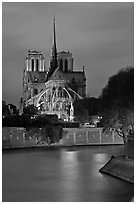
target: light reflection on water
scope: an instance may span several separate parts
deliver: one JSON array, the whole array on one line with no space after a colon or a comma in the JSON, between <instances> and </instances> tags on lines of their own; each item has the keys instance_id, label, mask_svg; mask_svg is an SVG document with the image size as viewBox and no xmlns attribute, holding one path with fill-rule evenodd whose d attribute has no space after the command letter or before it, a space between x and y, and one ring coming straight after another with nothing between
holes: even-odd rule
<instances>
[{"instance_id":1,"label":"light reflection on water","mask_svg":"<svg viewBox=\"0 0 136 204\"><path fill-rule=\"evenodd\" d=\"M62 152L61 157L61 165L60 169L61 181L62 181L59 186L62 193L61 199L62 203L65 199L66 202L70 200L69 199L73 201L76 201L76 196L74 192L76 188L76 191L79 188L78 183L79 178L80 180L79 164L77 156L78 152L73 151L70 151L66 152Z\"/></svg>"},{"instance_id":2,"label":"light reflection on water","mask_svg":"<svg viewBox=\"0 0 136 204\"><path fill-rule=\"evenodd\" d=\"M109 160L111 155L115 153L119 153L119 151L121 155L123 151L123 146L109 147L85 147L57 149L43 150L15 151L4 153L3 154L3 201L34 202L34 201L53 202L119 202L130 201L133 196L133 185L127 183L106 175L99 173L99 169Z\"/></svg>"},{"instance_id":3,"label":"light reflection on water","mask_svg":"<svg viewBox=\"0 0 136 204\"><path fill-rule=\"evenodd\" d=\"M108 157L108 154L101 153L100 155L100 153L96 153L95 155L94 153L94 158L95 162L101 162L105 161Z\"/></svg>"}]
</instances>

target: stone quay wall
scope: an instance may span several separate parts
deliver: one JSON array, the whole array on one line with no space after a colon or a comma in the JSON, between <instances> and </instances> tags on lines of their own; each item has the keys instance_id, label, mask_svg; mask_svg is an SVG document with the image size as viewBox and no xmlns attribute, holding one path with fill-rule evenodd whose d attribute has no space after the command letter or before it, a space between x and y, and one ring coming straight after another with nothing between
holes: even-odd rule
<instances>
[{"instance_id":1,"label":"stone quay wall","mask_svg":"<svg viewBox=\"0 0 136 204\"><path fill-rule=\"evenodd\" d=\"M103 128L63 128L63 137L61 141L61 144L68 146L77 145L93 145L116 144L123 144L123 139L114 132L107 134L104 131L103 133Z\"/></svg>"},{"instance_id":2,"label":"stone quay wall","mask_svg":"<svg viewBox=\"0 0 136 204\"><path fill-rule=\"evenodd\" d=\"M36 137L35 139L30 136L30 139L29 140L25 140L25 136L27 133L25 128L19 127L3 127L2 130L2 147L3 149L8 148L26 147L28 147L35 146L37 143Z\"/></svg>"},{"instance_id":3,"label":"stone quay wall","mask_svg":"<svg viewBox=\"0 0 136 204\"><path fill-rule=\"evenodd\" d=\"M62 138L58 143L52 144L54 145L61 146L65 146L84 145L92 145L119 144L123 144L123 139L113 132L112 132L108 134L103 133L102 128L63 128ZM31 132L27 132L25 128L17 127L3 127L2 130L2 145L3 149L8 148L28 147L30 147L40 145L49 145L45 142L42 142L42 135L44 131L41 131L40 136L38 131L34 131L34 138ZM26 138L26 134L27 136L27 141ZM57 135L57 130L56 133Z\"/></svg>"}]
</instances>

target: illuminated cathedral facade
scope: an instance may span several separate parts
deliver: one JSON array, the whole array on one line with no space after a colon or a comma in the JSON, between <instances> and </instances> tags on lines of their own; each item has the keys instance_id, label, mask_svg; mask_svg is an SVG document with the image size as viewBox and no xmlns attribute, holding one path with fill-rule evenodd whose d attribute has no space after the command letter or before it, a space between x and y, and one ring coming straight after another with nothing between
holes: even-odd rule
<instances>
[{"instance_id":1,"label":"illuminated cathedral facade","mask_svg":"<svg viewBox=\"0 0 136 204\"><path fill-rule=\"evenodd\" d=\"M73 60L72 53L63 51L61 52L57 52L56 42L55 21L54 17L53 28L53 42L52 51L51 55L49 68L46 68L45 63L45 59L42 53L37 51L28 51L25 62L25 66L23 74L23 103L25 107L32 104L38 108L40 114L56 114L57 116L65 121L73 121L74 117L74 108L73 103L77 100L85 98L86 94L86 78L84 68L84 66L82 71L74 71L73 66Z\"/></svg>"}]
</instances>

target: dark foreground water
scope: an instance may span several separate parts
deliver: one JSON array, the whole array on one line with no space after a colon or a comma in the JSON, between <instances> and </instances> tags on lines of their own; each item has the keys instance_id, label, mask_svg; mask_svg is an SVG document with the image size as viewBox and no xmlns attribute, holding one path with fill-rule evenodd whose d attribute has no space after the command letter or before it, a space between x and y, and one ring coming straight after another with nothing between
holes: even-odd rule
<instances>
[{"instance_id":1,"label":"dark foreground water","mask_svg":"<svg viewBox=\"0 0 136 204\"><path fill-rule=\"evenodd\" d=\"M42 201L47 202L90 202L120 202L131 201L133 197L133 185L110 176L99 173L99 169L110 159L111 155L123 154L123 146L119 145L115 146L96 146L64 148L38 149L21 150L3 151L3 163L2 167L3 171L3 183L2 188L3 201L34 202Z\"/></svg>"}]
</instances>

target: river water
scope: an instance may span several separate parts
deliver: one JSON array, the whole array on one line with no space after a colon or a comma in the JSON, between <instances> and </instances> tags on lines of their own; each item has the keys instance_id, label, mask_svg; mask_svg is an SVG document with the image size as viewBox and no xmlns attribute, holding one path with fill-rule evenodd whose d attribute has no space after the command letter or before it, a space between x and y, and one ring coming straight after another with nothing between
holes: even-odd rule
<instances>
[{"instance_id":1,"label":"river water","mask_svg":"<svg viewBox=\"0 0 136 204\"><path fill-rule=\"evenodd\" d=\"M126 202L131 201L133 197L133 185L110 176L103 174L99 173L99 169L110 159L111 155L123 155L123 145L116 145L114 146L89 146L61 148L50 148L19 150L5 151L3 152L2 171L2 201L11 202Z\"/></svg>"}]
</instances>

